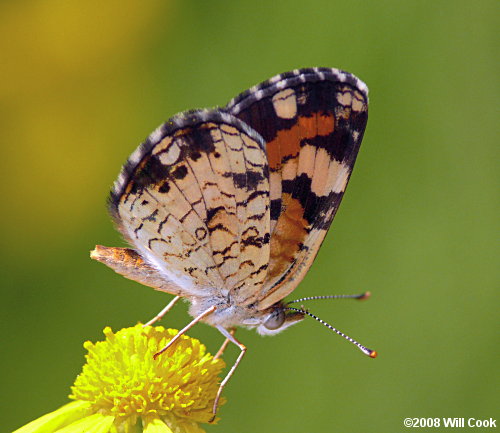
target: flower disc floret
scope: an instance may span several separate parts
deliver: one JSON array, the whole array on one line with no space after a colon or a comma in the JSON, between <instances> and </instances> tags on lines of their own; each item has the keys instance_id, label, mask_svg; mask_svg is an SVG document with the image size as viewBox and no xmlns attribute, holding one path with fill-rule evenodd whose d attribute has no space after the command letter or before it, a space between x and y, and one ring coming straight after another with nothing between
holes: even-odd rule
<instances>
[{"instance_id":1,"label":"flower disc floret","mask_svg":"<svg viewBox=\"0 0 500 433\"><path fill-rule=\"evenodd\" d=\"M83 345L88 351L86 364L81 374L76 378L70 398L89 402L95 411L114 416L118 420L138 416L145 417L157 416L161 418L172 415L198 422L208 422L212 417L212 407L218 388L218 375L224 366L223 361L212 357L200 341L183 335L173 346L155 360L153 356L158 350L166 345L179 331L160 327L144 327L140 324L134 327L123 329L114 334L110 327L104 328L105 341L95 343L87 342Z\"/></svg>"}]
</instances>

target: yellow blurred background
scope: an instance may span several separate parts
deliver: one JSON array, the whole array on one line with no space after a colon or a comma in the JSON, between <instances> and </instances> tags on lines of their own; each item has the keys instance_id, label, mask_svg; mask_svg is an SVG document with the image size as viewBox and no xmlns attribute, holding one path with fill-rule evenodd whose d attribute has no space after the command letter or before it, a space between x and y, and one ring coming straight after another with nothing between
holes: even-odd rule
<instances>
[{"instance_id":1,"label":"yellow blurred background","mask_svg":"<svg viewBox=\"0 0 500 433\"><path fill-rule=\"evenodd\" d=\"M307 2L217 1L23 1L0 2L0 119L2 191L1 235L2 393L1 427L7 432L65 403L70 386L83 363L83 341L101 339L104 325L118 329L151 318L168 300L167 296L124 279L89 259L88 252L97 244L124 246L106 214L105 202L110 187L129 154L153 129L178 111L224 104L243 90L278 73L299 67L324 66L341 68L357 74L370 88L370 120L347 194L316 263L293 297L371 290L374 298L363 304L339 301L310 304L312 311L381 354L378 360L366 359L350 345L310 320L274 338L260 338L252 332L238 331L249 352L225 392L228 402L222 409L220 425L207 427L208 432L402 432L404 417L499 417L498 259L498 64L498 1L351 1L312 0ZM214 352L222 340L218 332L202 324L192 331ZM182 306L169 315L163 324L180 329L190 318ZM230 363L238 351L230 349L225 360Z\"/></svg>"}]
</instances>

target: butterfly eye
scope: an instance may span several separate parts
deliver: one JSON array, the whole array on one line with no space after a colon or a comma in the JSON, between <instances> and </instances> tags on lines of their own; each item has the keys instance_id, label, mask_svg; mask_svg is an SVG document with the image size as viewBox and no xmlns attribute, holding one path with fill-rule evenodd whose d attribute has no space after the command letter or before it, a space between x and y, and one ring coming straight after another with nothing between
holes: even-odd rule
<instances>
[{"instance_id":1,"label":"butterfly eye","mask_svg":"<svg viewBox=\"0 0 500 433\"><path fill-rule=\"evenodd\" d=\"M280 328L283 324L285 320L285 312L280 307L279 309L275 309L270 315L264 323L265 327L270 330L274 330Z\"/></svg>"}]
</instances>

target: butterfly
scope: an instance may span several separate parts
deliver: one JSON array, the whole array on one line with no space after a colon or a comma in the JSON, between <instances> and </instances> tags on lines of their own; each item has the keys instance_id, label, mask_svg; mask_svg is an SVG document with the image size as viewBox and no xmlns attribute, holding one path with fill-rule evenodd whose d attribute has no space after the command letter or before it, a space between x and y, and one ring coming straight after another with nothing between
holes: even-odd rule
<instances>
[{"instance_id":1,"label":"butterfly","mask_svg":"<svg viewBox=\"0 0 500 433\"><path fill-rule=\"evenodd\" d=\"M202 321L218 329L226 338L217 358L230 341L242 349L235 363L221 384L213 407L214 417L222 390L244 355L247 348L234 337L234 327L256 328L260 334L275 334L300 321L309 315L352 342L367 355L374 358L377 353L363 346L304 309L289 307L290 303L313 299L339 297L366 298L368 294L308 297L287 303L283 301L301 282L316 256L339 206L349 180L367 123L368 105L368 87L353 74L327 67L295 70L276 76L242 93L222 108L189 111L175 115L155 130L128 159L113 187L109 200L109 210L118 229L133 248L96 247L90 256L128 278L176 296L148 325L162 317L181 297L190 302L189 314L194 318L158 355L168 348L195 323Z\"/></svg>"}]
</instances>

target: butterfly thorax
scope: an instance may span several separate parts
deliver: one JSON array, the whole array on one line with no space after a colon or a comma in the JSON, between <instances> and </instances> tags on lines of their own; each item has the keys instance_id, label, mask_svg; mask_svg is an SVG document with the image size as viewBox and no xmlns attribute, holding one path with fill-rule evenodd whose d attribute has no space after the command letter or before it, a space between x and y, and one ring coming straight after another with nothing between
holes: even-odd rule
<instances>
[{"instance_id":1,"label":"butterfly thorax","mask_svg":"<svg viewBox=\"0 0 500 433\"><path fill-rule=\"evenodd\" d=\"M281 302L276 303L270 307L263 310L258 310L258 304L254 303L246 306L242 306L232 301L230 297L194 297L189 299L191 304L189 310L190 316L197 317L205 311L214 306L216 310L202 321L215 327L220 326L226 328L230 328L239 326L251 329L256 328L257 332L262 335L273 335L282 331L291 325L298 322L304 318L304 314L299 313L286 310L285 305Z\"/></svg>"}]
</instances>

